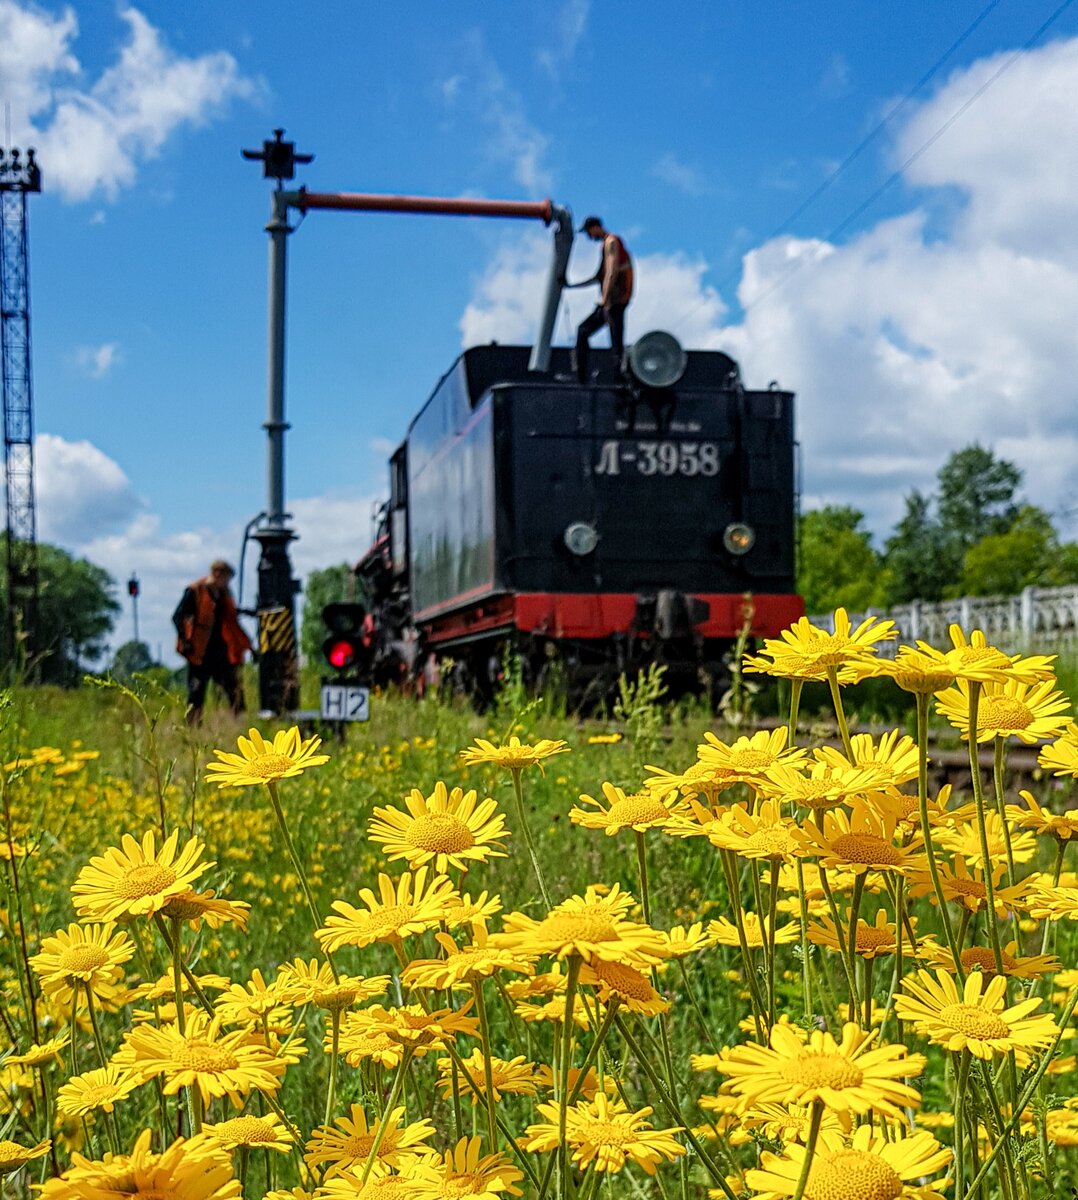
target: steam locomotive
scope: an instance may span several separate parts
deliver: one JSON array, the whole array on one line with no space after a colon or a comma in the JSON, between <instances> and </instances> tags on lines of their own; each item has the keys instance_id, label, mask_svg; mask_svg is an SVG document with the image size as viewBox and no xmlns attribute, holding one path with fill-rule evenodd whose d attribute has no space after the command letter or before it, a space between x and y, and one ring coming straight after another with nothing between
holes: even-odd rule
<instances>
[{"instance_id":1,"label":"steam locomotive","mask_svg":"<svg viewBox=\"0 0 1078 1200\"><path fill-rule=\"evenodd\" d=\"M737 363L723 352L685 351L671 335L657 331L636 341L620 368L611 355L584 385L570 374L569 351L554 348L548 371L530 371L528 347L491 344L466 350L442 377L389 461L390 495L379 514L374 543L355 568L372 616L375 679L431 681L448 659L482 698L494 689L507 648L516 653L533 683L558 673L576 699L608 690L620 675L652 661L666 664L668 684L677 692L713 686L724 677L724 657L738 637L774 636L804 612L794 584L796 499L793 394L777 389L745 390Z\"/></svg>"}]
</instances>

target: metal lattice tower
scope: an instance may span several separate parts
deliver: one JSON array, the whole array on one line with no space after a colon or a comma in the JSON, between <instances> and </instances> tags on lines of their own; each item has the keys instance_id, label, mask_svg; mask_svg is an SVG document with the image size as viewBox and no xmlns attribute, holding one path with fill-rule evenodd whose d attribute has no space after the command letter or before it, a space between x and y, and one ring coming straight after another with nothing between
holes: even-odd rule
<instances>
[{"instance_id":1,"label":"metal lattice tower","mask_svg":"<svg viewBox=\"0 0 1078 1200\"><path fill-rule=\"evenodd\" d=\"M38 568L33 458L33 407L31 361L27 203L28 194L41 191L41 175L31 149L23 159L18 149L0 150L0 351L2 355L3 408L5 449L7 614L4 647L9 668L25 664L32 669L37 660Z\"/></svg>"}]
</instances>

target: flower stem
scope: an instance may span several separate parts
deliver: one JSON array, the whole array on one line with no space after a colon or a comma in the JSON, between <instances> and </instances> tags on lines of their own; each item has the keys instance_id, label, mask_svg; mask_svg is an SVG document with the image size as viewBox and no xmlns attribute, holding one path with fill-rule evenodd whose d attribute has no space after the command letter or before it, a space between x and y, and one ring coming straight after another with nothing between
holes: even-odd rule
<instances>
[{"instance_id":1,"label":"flower stem","mask_svg":"<svg viewBox=\"0 0 1078 1200\"><path fill-rule=\"evenodd\" d=\"M770 860L768 925L766 938L767 956L768 1025L773 1028L776 1020L775 999L775 941L777 916L778 885L781 862L780 858L774 857Z\"/></svg>"},{"instance_id":2,"label":"flower stem","mask_svg":"<svg viewBox=\"0 0 1078 1200\"><path fill-rule=\"evenodd\" d=\"M650 925L651 921L647 855L644 832L634 830L638 873L640 887L642 911L645 924Z\"/></svg>"},{"instance_id":3,"label":"flower stem","mask_svg":"<svg viewBox=\"0 0 1078 1200\"><path fill-rule=\"evenodd\" d=\"M847 721L844 712L837 675L837 668L830 665L827 669L827 678L841 738L846 756L852 766L854 763L854 755Z\"/></svg>"},{"instance_id":4,"label":"flower stem","mask_svg":"<svg viewBox=\"0 0 1078 1200\"><path fill-rule=\"evenodd\" d=\"M759 992L754 965L751 957L745 932L738 879L733 858L733 852L720 849L719 852L727 882L728 892L735 919L741 953L743 969L749 989L758 1041L764 1042L765 1007Z\"/></svg>"},{"instance_id":5,"label":"flower stem","mask_svg":"<svg viewBox=\"0 0 1078 1200\"><path fill-rule=\"evenodd\" d=\"M387 1132L391 1115L399 1097L406 1072L411 1060L412 1052L410 1047L406 1047L396 1073L389 1097L379 1122L378 1128L361 1177L361 1187L368 1179L377 1157L378 1152Z\"/></svg>"},{"instance_id":6,"label":"flower stem","mask_svg":"<svg viewBox=\"0 0 1078 1200\"><path fill-rule=\"evenodd\" d=\"M609 1031L613 1025L620 1005L620 999L615 995L611 995L603 1020L581 1068L576 1082L570 1091L567 1101L567 1106L572 1106L578 1098L585 1085L587 1074L596 1060Z\"/></svg>"},{"instance_id":7,"label":"flower stem","mask_svg":"<svg viewBox=\"0 0 1078 1200\"><path fill-rule=\"evenodd\" d=\"M324 1125L330 1126L335 1106L339 1051L340 1019L340 1009L335 1006L331 1011L331 1056L325 1112Z\"/></svg>"},{"instance_id":8,"label":"flower stem","mask_svg":"<svg viewBox=\"0 0 1078 1200\"><path fill-rule=\"evenodd\" d=\"M552 907L550 898L532 837L523 801L520 768L510 768L518 818L531 862L544 904L548 910Z\"/></svg>"},{"instance_id":9,"label":"flower stem","mask_svg":"<svg viewBox=\"0 0 1078 1200\"><path fill-rule=\"evenodd\" d=\"M856 1019L858 1003L858 997L856 993L856 968L857 926L861 901L865 884L866 872L861 871L856 875L849 917L848 944L848 957L851 967L851 978L855 988L850 998L849 1007L849 1017L851 1021ZM866 1005L870 1004L870 1000L866 998Z\"/></svg>"},{"instance_id":10,"label":"flower stem","mask_svg":"<svg viewBox=\"0 0 1078 1200\"><path fill-rule=\"evenodd\" d=\"M987 906L987 919L997 975L1004 976L1004 971L994 892L994 874L987 837L985 806L979 762L977 735L977 723L979 699L982 686L979 681L971 681L969 685L969 699L967 737L969 750L969 757L981 850Z\"/></svg>"},{"instance_id":11,"label":"flower stem","mask_svg":"<svg viewBox=\"0 0 1078 1200\"><path fill-rule=\"evenodd\" d=\"M563 1198L568 1196L569 1173L566 1140L568 1101L568 1085L573 1033L573 1010L581 964L581 956L574 954L569 957L561 1048L559 1082L556 1094L559 1106L559 1172L558 1195Z\"/></svg>"},{"instance_id":12,"label":"flower stem","mask_svg":"<svg viewBox=\"0 0 1078 1200\"><path fill-rule=\"evenodd\" d=\"M814 1100L810 1120L810 1125L802 1168L797 1182L793 1200L802 1200L805 1192L816 1147L824 1106L822 1100Z\"/></svg>"},{"instance_id":13,"label":"flower stem","mask_svg":"<svg viewBox=\"0 0 1078 1200\"><path fill-rule=\"evenodd\" d=\"M955 1200L962 1200L964 1188L965 1168L965 1132L963 1124L965 1116L965 1098L971 1059L971 1055L968 1049L964 1049L961 1054L956 1074L955 1119L954 1127L955 1133L954 1143L955 1163Z\"/></svg>"},{"instance_id":14,"label":"flower stem","mask_svg":"<svg viewBox=\"0 0 1078 1200\"><path fill-rule=\"evenodd\" d=\"M469 981L473 995L476 1001L476 1009L479 1017L483 1051L483 1060L485 1087L487 1102L486 1108L488 1141L488 1153L496 1153L498 1146L496 1112L496 1100L493 1082L492 1061L493 1049L490 1036L490 1027L481 978L471 974Z\"/></svg>"}]
</instances>

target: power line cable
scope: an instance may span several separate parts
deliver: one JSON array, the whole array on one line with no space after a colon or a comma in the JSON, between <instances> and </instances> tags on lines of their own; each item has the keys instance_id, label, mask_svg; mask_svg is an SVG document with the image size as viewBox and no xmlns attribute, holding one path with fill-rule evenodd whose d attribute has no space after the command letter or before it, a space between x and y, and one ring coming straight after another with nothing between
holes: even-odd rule
<instances>
[{"instance_id":1,"label":"power line cable","mask_svg":"<svg viewBox=\"0 0 1078 1200\"><path fill-rule=\"evenodd\" d=\"M839 236L903 175L911 165L920 159L984 94L1055 22L1075 0L1064 0L1051 14L1001 66L965 101L863 201L826 235L823 241L832 242ZM742 309L743 313L749 312L777 291L810 260L805 257L794 260L766 291Z\"/></svg>"}]
</instances>

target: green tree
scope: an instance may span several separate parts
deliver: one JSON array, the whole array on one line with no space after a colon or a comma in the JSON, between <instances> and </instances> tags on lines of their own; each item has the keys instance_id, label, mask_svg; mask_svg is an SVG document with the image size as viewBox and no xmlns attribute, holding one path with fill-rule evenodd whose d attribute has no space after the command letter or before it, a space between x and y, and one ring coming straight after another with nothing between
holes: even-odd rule
<instances>
[{"instance_id":1,"label":"green tree","mask_svg":"<svg viewBox=\"0 0 1078 1200\"><path fill-rule=\"evenodd\" d=\"M312 571L307 575L304 585L304 600L300 638L301 653L308 664L321 663L322 644L326 636L321 617L323 607L330 603L362 599L355 591L355 579L348 564L343 562L326 568Z\"/></svg>"},{"instance_id":2,"label":"green tree","mask_svg":"<svg viewBox=\"0 0 1078 1200\"><path fill-rule=\"evenodd\" d=\"M838 606L858 611L883 602L886 586L880 556L871 544L871 534L860 527L865 515L850 506L827 506L801 515L798 584L809 614L824 613Z\"/></svg>"},{"instance_id":3,"label":"green tree","mask_svg":"<svg viewBox=\"0 0 1078 1200\"><path fill-rule=\"evenodd\" d=\"M1009 528L1002 532L986 536L970 547L966 554L961 579L961 595L1013 595L1030 585L1050 586L1076 582L1078 563L1073 545L1061 546L1049 514L1036 506L1025 505L1018 511Z\"/></svg>"},{"instance_id":4,"label":"green tree","mask_svg":"<svg viewBox=\"0 0 1078 1200\"><path fill-rule=\"evenodd\" d=\"M1022 479L1022 472L1014 464L1002 459L997 459L992 451L975 443L952 454L938 473L939 493L938 507L940 523L946 537L955 539L963 553L983 538L1005 533L1014 521L1019 511L1014 495Z\"/></svg>"},{"instance_id":5,"label":"green tree","mask_svg":"<svg viewBox=\"0 0 1078 1200\"><path fill-rule=\"evenodd\" d=\"M106 570L57 547L45 543L38 545L38 569L39 589L36 655L43 682L72 686L80 681L84 662L101 658L120 606L114 594L115 582ZM0 600L6 613L8 604L6 575L0 578ZM0 550L6 550L0 537Z\"/></svg>"},{"instance_id":6,"label":"green tree","mask_svg":"<svg viewBox=\"0 0 1078 1200\"><path fill-rule=\"evenodd\" d=\"M961 556L953 539L948 538L939 521L932 513L933 498L915 489L905 497L906 512L885 544L884 559L887 569L887 605L900 604L914 600L937 601L943 597L945 590L958 576L961 565Z\"/></svg>"},{"instance_id":7,"label":"green tree","mask_svg":"<svg viewBox=\"0 0 1078 1200\"><path fill-rule=\"evenodd\" d=\"M149 647L145 642L132 640L124 643L115 651L109 673L122 682L129 682L135 673L143 673L156 665Z\"/></svg>"}]
</instances>

